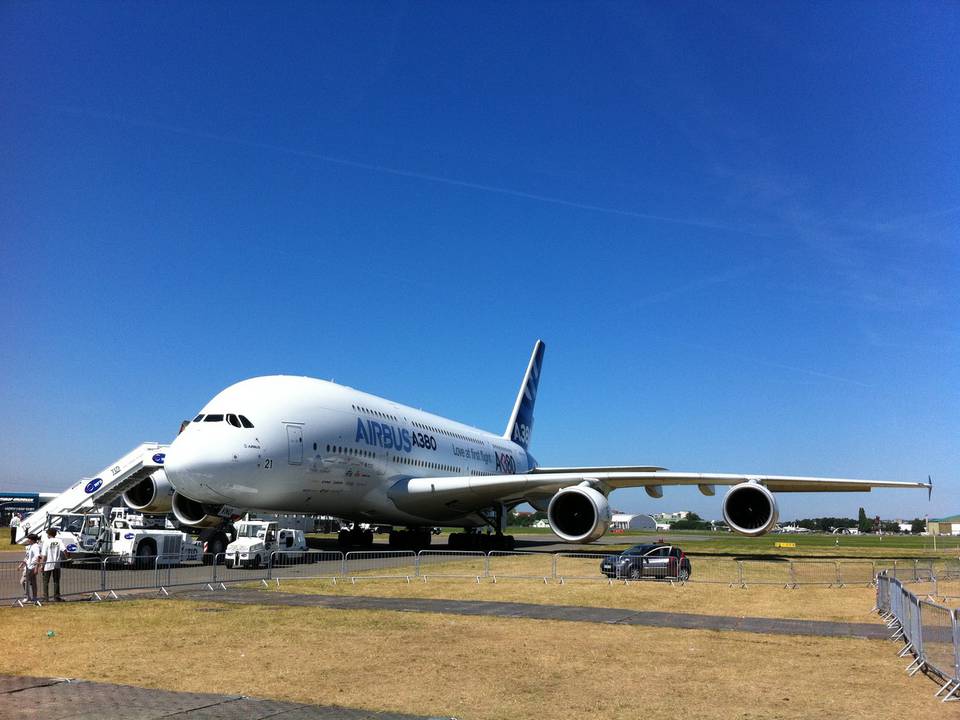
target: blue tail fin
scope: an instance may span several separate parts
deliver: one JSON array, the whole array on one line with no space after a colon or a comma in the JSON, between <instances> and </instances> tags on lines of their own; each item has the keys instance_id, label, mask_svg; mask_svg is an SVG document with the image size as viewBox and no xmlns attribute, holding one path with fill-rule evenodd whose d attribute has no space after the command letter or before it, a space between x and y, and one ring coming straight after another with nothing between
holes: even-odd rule
<instances>
[{"instance_id":1,"label":"blue tail fin","mask_svg":"<svg viewBox=\"0 0 960 720\"><path fill-rule=\"evenodd\" d=\"M534 407L542 365L545 346L541 340L537 340L535 345L509 421L503 437L511 440L527 450L531 440L534 419L533 415Z\"/></svg>"}]
</instances>

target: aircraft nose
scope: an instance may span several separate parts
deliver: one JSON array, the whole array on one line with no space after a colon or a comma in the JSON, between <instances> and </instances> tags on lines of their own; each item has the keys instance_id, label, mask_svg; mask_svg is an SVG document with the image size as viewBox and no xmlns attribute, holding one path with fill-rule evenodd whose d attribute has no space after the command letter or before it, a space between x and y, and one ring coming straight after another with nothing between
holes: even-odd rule
<instances>
[{"instance_id":1,"label":"aircraft nose","mask_svg":"<svg viewBox=\"0 0 960 720\"><path fill-rule=\"evenodd\" d=\"M194 435L183 433L176 438L168 450L165 462L167 478L177 491L195 500L205 500L202 496L207 494L211 485L215 484L218 473L218 467L222 469L222 464L213 454L202 440Z\"/></svg>"}]
</instances>

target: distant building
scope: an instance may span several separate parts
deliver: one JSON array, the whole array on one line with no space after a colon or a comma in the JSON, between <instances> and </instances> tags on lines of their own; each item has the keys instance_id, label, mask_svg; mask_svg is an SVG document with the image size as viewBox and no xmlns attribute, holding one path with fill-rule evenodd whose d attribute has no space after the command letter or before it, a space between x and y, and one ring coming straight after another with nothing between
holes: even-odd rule
<instances>
[{"instance_id":1,"label":"distant building","mask_svg":"<svg viewBox=\"0 0 960 720\"><path fill-rule=\"evenodd\" d=\"M938 519L930 519L927 523L927 533L933 535L945 535L960 536L960 515L956 515Z\"/></svg>"},{"instance_id":2,"label":"distant building","mask_svg":"<svg viewBox=\"0 0 960 720\"><path fill-rule=\"evenodd\" d=\"M616 513L612 515L611 528L615 530L656 530L658 526L656 522L652 516L645 514L634 514Z\"/></svg>"},{"instance_id":3,"label":"distant building","mask_svg":"<svg viewBox=\"0 0 960 720\"><path fill-rule=\"evenodd\" d=\"M690 511L677 511L679 512L665 513L658 513L652 516L658 523L670 523L687 519L690 514Z\"/></svg>"}]
</instances>

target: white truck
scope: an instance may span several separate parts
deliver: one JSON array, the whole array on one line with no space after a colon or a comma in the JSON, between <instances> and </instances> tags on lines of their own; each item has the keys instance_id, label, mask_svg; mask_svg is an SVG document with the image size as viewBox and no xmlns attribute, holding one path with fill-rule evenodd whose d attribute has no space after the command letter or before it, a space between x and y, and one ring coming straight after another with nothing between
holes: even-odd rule
<instances>
[{"instance_id":1,"label":"white truck","mask_svg":"<svg viewBox=\"0 0 960 720\"><path fill-rule=\"evenodd\" d=\"M72 561L99 560L105 558L117 558L121 564L154 567L155 560L162 565L171 565L183 562L199 561L203 560L203 544L183 532L158 528L145 528L135 526L136 517L113 513L110 523L104 514L93 512L89 513L55 513L49 515L49 525L58 528L58 537Z\"/></svg>"},{"instance_id":2,"label":"white truck","mask_svg":"<svg viewBox=\"0 0 960 720\"><path fill-rule=\"evenodd\" d=\"M134 527L128 520L119 519L112 521L110 545L104 556L120 558L122 563L144 567L153 567L155 561L157 565L174 565L185 562L201 562L203 558L203 543L180 531L152 528Z\"/></svg>"},{"instance_id":3,"label":"white truck","mask_svg":"<svg viewBox=\"0 0 960 720\"><path fill-rule=\"evenodd\" d=\"M256 568L270 563L272 553L283 553L280 557L285 560L297 560L308 549L303 530L289 528L279 529L277 522L265 521L243 520L235 523L236 539L227 546L225 556L226 567L251 567Z\"/></svg>"}]
</instances>

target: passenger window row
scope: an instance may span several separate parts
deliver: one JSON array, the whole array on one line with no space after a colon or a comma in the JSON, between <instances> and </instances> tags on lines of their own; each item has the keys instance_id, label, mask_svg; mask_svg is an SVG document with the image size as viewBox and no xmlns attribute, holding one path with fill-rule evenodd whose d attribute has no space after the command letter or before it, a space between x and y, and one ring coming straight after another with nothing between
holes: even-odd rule
<instances>
[{"instance_id":1,"label":"passenger window row","mask_svg":"<svg viewBox=\"0 0 960 720\"><path fill-rule=\"evenodd\" d=\"M408 465L439 470L452 473L462 473L462 468L439 463L434 463L413 458L409 458L398 456L393 457L395 462Z\"/></svg>"},{"instance_id":2,"label":"passenger window row","mask_svg":"<svg viewBox=\"0 0 960 720\"><path fill-rule=\"evenodd\" d=\"M343 454L373 458L375 457L375 453L363 449L351 448L341 446L327 445L326 448L327 452L333 452Z\"/></svg>"},{"instance_id":3,"label":"passenger window row","mask_svg":"<svg viewBox=\"0 0 960 720\"><path fill-rule=\"evenodd\" d=\"M357 412L362 412L366 414L385 419L391 420L395 422L399 422L399 419L395 416L378 411L355 405L351 405L352 409Z\"/></svg>"},{"instance_id":4,"label":"passenger window row","mask_svg":"<svg viewBox=\"0 0 960 720\"><path fill-rule=\"evenodd\" d=\"M472 437L451 431L446 430L441 428L423 424L415 421L411 421L412 425L420 429L429 431L451 437L466 442L471 442L482 446L483 442Z\"/></svg>"}]
</instances>

